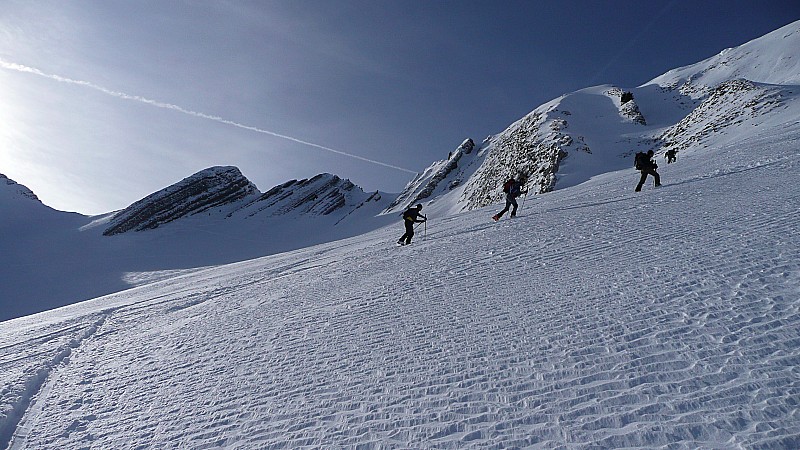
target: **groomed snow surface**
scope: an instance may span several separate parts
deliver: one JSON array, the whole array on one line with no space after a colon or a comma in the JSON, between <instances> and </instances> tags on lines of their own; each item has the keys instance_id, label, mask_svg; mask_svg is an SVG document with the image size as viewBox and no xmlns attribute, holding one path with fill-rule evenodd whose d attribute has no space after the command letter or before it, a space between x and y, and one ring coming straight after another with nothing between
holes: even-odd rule
<instances>
[{"instance_id":1,"label":"groomed snow surface","mask_svg":"<svg viewBox=\"0 0 800 450\"><path fill-rule=\"evenodd\" d=\"M632 192L639 175L633 169L605 174L575 187L527 199L517 219L489 220L502 204L453 217L433 217L409 247L395 247L401 224L343 241L187 274L45 313L0 323L0 445L13 449L314 448L622 448L800 448L800 181L800 124L778 135L771 133L729 146L685 151L669 166L659 157L663 188Z\"/></svg>"}]
</instances>

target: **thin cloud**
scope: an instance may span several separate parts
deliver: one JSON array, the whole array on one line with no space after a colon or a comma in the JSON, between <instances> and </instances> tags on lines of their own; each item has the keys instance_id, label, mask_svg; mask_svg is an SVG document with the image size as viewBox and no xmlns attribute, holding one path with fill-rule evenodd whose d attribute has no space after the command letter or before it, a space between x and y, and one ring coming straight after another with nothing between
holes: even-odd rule
<instances>
[{"instance_id":1,"label":"thin cloud","mask_svg":"<svg viewBox=\"0 0 800 450\"><path fill-rule=\"evenodd\" d=\"M72 79L53 74L45 73L38 69L0 59L0 68L19 72L32 74L60 82L86 87L117 98L139 102L159 108L172 110L198 118L209 120L247 130L291 141L362 161L401 171L413 174L417 172L404 168L345 152L260 128L242 124L217 116L207 114L187 109L180 106L108 89L90 82Z\"/></svg>"}]
</instances>

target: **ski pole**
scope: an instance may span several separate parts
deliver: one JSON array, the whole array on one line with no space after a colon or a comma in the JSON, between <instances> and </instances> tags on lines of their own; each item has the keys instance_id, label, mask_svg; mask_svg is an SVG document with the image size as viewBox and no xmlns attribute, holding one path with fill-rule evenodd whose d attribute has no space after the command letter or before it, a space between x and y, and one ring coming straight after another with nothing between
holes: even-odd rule
<instances>
[{"instance_id":1,"label":"ski pole","mask_svg":"<svg viewBox=\"0 0 800 450\"><path fill-rule=\"evenodd\" d=\"M527 200L528 189L525 190L525 195L520 209L524 209L524 205L526 200ZM526 187L529 180L529 179L526 178L526 180L523 186L524 187Z\"/></svg>"}]
</instances>

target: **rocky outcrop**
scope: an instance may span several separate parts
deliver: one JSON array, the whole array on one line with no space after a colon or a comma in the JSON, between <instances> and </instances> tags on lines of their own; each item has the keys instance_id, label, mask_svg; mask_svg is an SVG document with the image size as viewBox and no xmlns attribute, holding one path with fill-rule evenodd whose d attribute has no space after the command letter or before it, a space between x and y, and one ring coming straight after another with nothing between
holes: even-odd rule
<instances>
[{"instance_id":1,"label":"rocky outcrop","mask_svg":"<svg viewBox=\"0 0 800 450\"><path fill-rule=\"evenodd\" d=\"M569 112L559 112L554 110L547 112L537 110L512 125L502 133L491 138L485 146L487 152L483 163L470 178L460 200L464 209L474 209L501 201L503 197L502 182L510 177L525 176L528 181L527 188L536 193L550 192L554 187L559 164L568 154L564 147L572 147L576 150L591 152L583 142L578 142L563 131L569 125L565 119ZM549 120L551 114L554 118Z\"/></svg>"},{"instance_id":2,"label":"rocky outcrop","mask_svg":"<svg viewBox=\"0 0 800 450\"><path fill-rule=\"evenodd\" d=\"M621 117L634 123L642 125L648 125L645 118L640 111L632 92L623 90L617 87L614 87L606 91L606 95L612 98L618 109Z\"/></svg>"},{"instance_id":3,"label":"rocky outcrop","mask_svg":"<svg viewBox=\"0 0 800 450\"><path fill-rule=\"evenodd\" d=\"M199 172L173 185L139 200L116 214L103 234L108 236L126 232L153 229L181 218L203 212L210 209L232 204L250 196L257 195L260 191L235 167L213 167Z\"/></svg>"},{"instance_id":4,"label":"rocky outcrop","mask_svg":"<svg viewBox=\"0 0 800 450\"><path fill-rule=\"evenodd\" d=\"M760 117L770 112L781 105L784 88L778 86L762 85L741 79L724 82L712 90L707 98L688 115L678 123L670 128L659 137L659 141L663 142L662 149L666 151L670 149L682 150L697 144L701 144L715 134L720 133L733 126L738 126L746 121Z\"/></svg>"},{"instance_id":5,"label":"rocky outcrop","mask_svg":"<svg viewBox=\"0 0 800 450\"><path fill-rule=\"evenodd\" d=\"M448 159L434 163L410 182L409 182L401 194L388 206L387 211L393 210L422 202L433 195L448 192L461 184L465 175L464 171L458 169L462 166L458 163L467 155L471 155L475 148L475 142L469 137L457 148L448 154Z\"/></svg>"},{"instance_id":6,"label":"rocky outcrop","mask_svg":"<svg viewBox=\"0 0 800 450\"><path fill-rule=\"evenodd\" d=\"M206 212L223 220L241 218L246 219L254 217L265 218L291 215L296 216L333 216L330 221L333 226L356 210L368 204L379 203L382 197L378 192L368 194L348 180L326 173L308 179L287 181L262 194L236 167L213 167L197 173L167 188L145 197L114 215L103 234L109 236L127 232L153 229L186 217ZM380 209L376 206L375 215Z\"/></svg>"},{"instance_id":7,"label":"rocky outcrop","mask_svg":"<svg viewBox=\"0 0 800 450\"><path fill-rule=\"evenodd\" d=\"M369 196L350 181L325 172L310 179L292 180L274 187L238 210L231 212L228 217L240 214L245 214L250 217L260 214L265 214L275 216L290 214L301 214L326 216L335 212L345 212L350 209L355 208Z\"/></svg>"}]
</instances>

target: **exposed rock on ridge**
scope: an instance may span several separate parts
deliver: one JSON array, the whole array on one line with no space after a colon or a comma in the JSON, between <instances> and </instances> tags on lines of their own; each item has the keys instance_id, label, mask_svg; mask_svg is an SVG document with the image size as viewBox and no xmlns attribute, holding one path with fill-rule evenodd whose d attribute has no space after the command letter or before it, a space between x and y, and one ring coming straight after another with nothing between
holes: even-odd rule
<instances>
[{"instance_id":1,"label":"exposed rock on ridge","mask_svg":"<svg viewBox=\"0 0 800 450\"><path fill-rule=\"evenodd\" d=\"M574 146L578 149L589 152L589 148L581 142L577 142L563 131L569 125L562 116L549 122L547 112L537 110L513 124L502 133L490 139L481 152L486 152L485 160L481 166L469 180L460 200L463 204L463 209L474 209L500 201L503 197L501 180L525 174L529 180L527 186L531 191L541 193L551 191L555 185L555 174L561 161L568 154L564 147ZM564 111L562 115L567 116L568 112Z\"/></svg>"},{"instance_id":2,"label":"exposed rock on ridge","mask_svg":"<svg viewBox=\"0 0 800 450\"><path fill-rule=\"evenodd\" d=\"M290 213L326 216L338 211L357 209L364 202L380 199L380 194L376 193L368 195L350 181L325 172L310 179L292 180L272 188L247 204L240 209L229 213L229 217L239 214L245 214L250 217L260 214L278 216Z\"/></svg>"},{"instance_id":3,"label":"exposed rock on ridge","mask_svg":"<svg viewBox=\"0 0 800 450\"><path fill-rule=\"evenodd\" d=\"M197 173L167 188L152 194L138 201L116 214L103 234L108 236L130 231L139 231L155 228L183 217L199 213L209 209L229 204L258 193L257 188L235 167L213 167Z\"/></svg>"},{"instance_id":4,"label":"exposed rock on ridge","mask_svg":"<svg viewBox=\"0 0 800 450\"><path fill-rule=\"evenodd\" d=\"M474 141L469 137L454 151L449 154L447 160L437 162L428 167L423 173L419 174L409 182L403 191L389 206L386 211L390 211L420 202L430 197L435 193L445 193L453 189L461 184L465 175L464 171L459 171L459 163L465 155L470 155L475 148Z\"/></svg>"},{"instance_id":5,"label":"exposed rock on ridge","mask_svg":"<svg viewBox=\"0 0 800 450\"><path fill-rule=\"evenodd\" d=\"M729 127L737 126L750 119L765 115L781 105L784 91L788 94L793 93L787 88L758 84L742 79L737 79L725 82L716 87L704 101L680 122L670 128L660 136L659 140L663 142L662 149L682 150L697 144L701 144L713 134L722 132Z\"/></svg>"},{"instance_id":6,"label":"exposed rock on ridge","mask_svg":"<svg viewBox=\"0 0 800 450\"><path fill-rule=\"evenodd\" d=\"M119 212L111 219L110 226L102 233L108 236L126 232L153 229L182 218L204 212L222 213L221 218L228 219L237 216L245 219L256 216L263 218L283 216L291 214L301 216L324 216L335 215L332 225L336 224L356 210L369 203L381 200L380 193L367 194L350 181L331 174L321 174L309 179L287 181L262 194L236 167L213 167L197 173L167 188L145 197Z\"/></svg>"},{"instance_id":7,"label":"exposed rock on ridge","mask_svg":"<svg viewBox=\"0 0 800 450\"><path fill-rule=\"evenodd\" d=\"M0 185L4 185L7 186L13 190L19 195L28 199L35 200L33 201L41 202L39 198L28 188L26 186L22 185L2 174L0 174Z\"/></svg>"},{"instance_id":8,"label":"exposed rock on ridge","mask_svg":"<svg viewBox=\"0 0 800 450\"><path fill-rule=\"evenodd\" d=\"M648 125L638 106L635 100L632 92L623 90L617 87L613 87L606 92L606 93L614 102L617 106L621 117L641 125Z\"/></svg>"}]
</instances>

